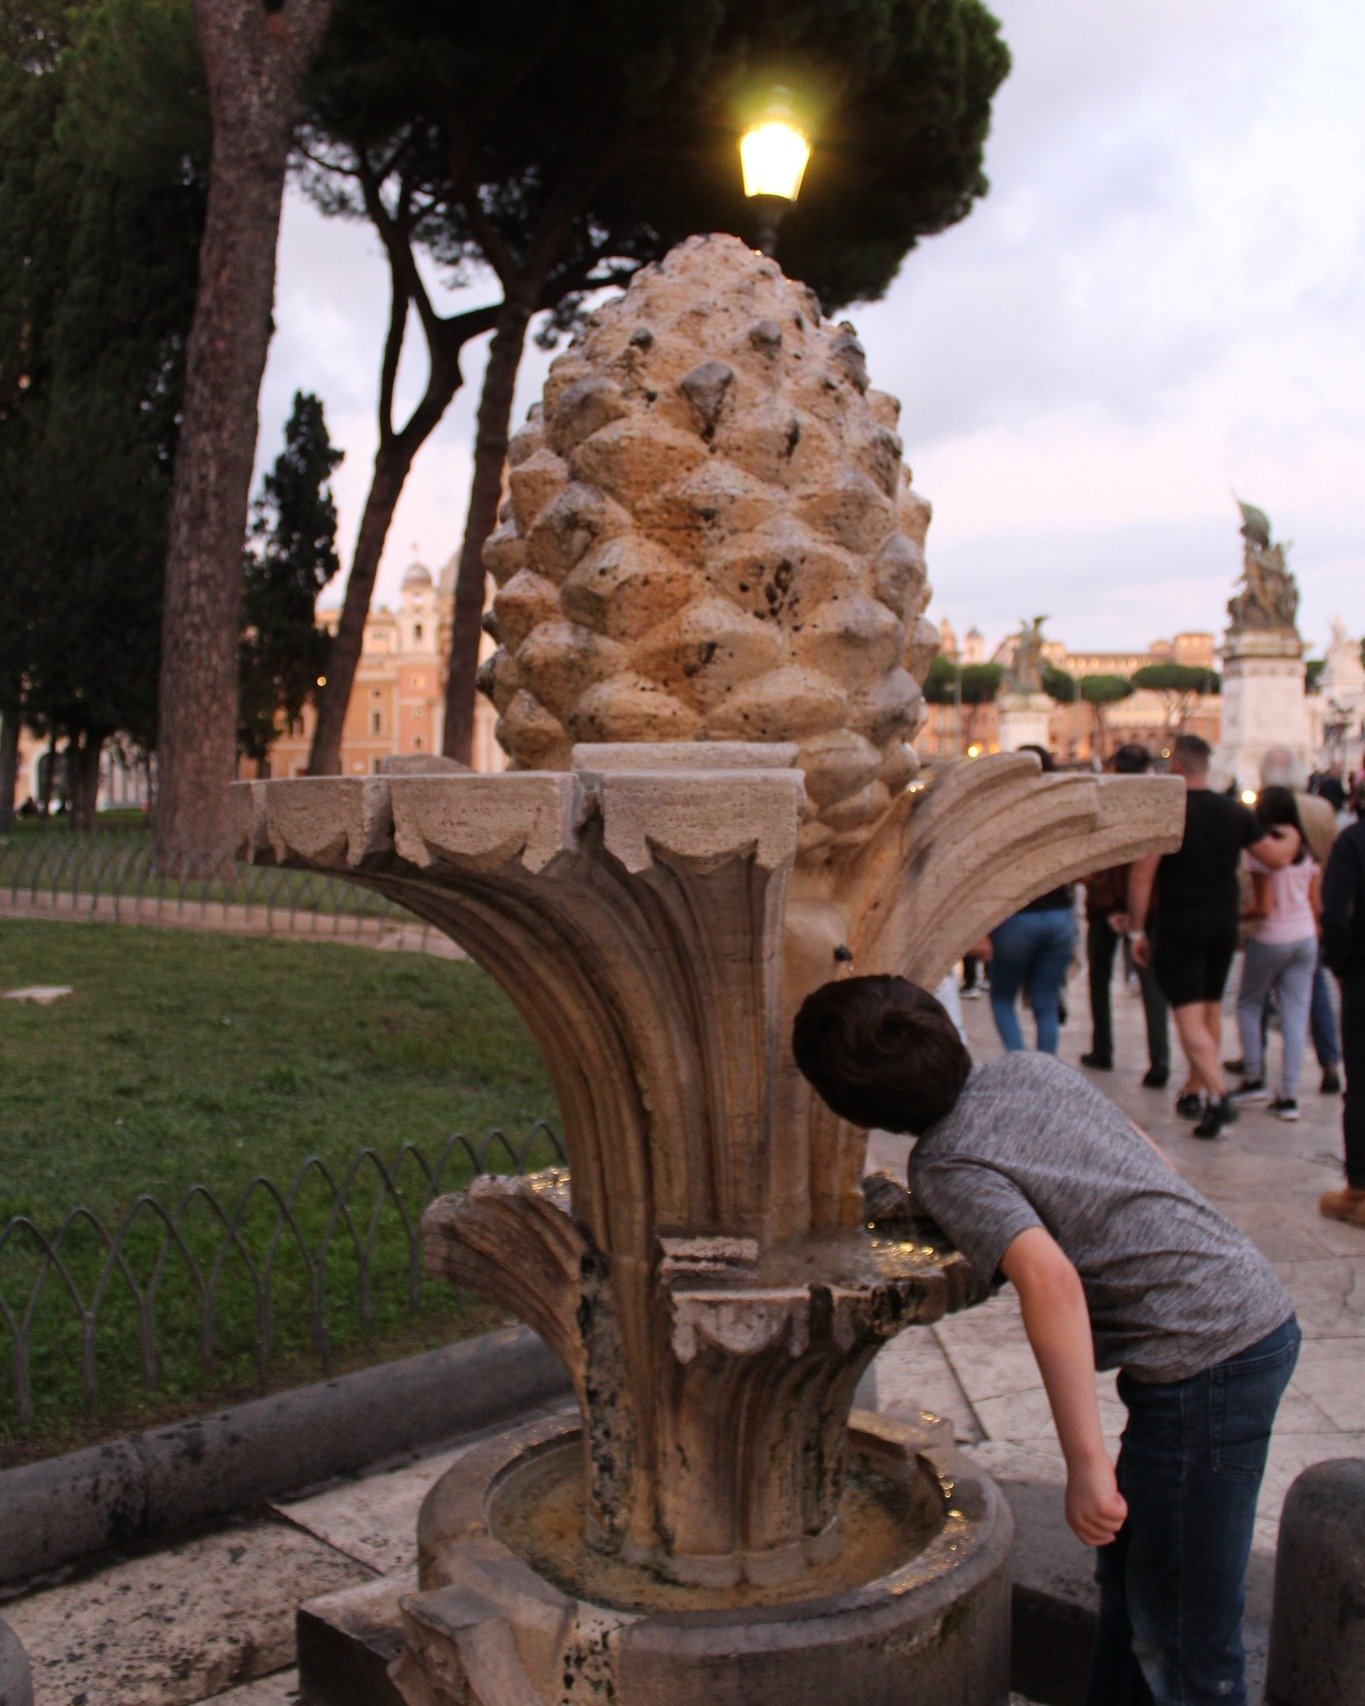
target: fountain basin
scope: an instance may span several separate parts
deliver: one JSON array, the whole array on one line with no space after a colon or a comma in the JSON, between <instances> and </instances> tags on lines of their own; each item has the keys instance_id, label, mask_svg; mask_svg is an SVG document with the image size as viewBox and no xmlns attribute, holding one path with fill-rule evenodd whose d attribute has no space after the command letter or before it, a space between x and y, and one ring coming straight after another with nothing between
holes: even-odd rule
<instances>
[{"instance_id":1,"label":"fountain basin","mask_svg":"<svg viewBox=\"0 0 1365 1706\"><path fill-rule=\"evenodd\" d=\"M849 1431L849 1470L836 1535L799 1577L718 1587L676 1583L648 1569L596 1555L584 1544L579 1425L573 1418L543 1420L493 1439L461 1459L429 1493L419 1521L421 1593L404 1601L405 1649L394 1679L411 1706L574 1706L591 1700L633 1706L745 1706L777 1699L790 1706L996 1706L1008 1700L1011 1517L991 1480L956 1453L945 1425L927 1415L921 1424L855 1411Z\"/></svg>"}]
</instances>

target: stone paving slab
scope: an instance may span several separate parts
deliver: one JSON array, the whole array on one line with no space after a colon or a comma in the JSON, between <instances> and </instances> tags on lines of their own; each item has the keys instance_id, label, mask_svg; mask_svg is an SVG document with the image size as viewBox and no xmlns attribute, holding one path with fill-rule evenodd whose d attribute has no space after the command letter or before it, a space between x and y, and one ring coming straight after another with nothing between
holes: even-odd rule
<instances>
[{"instance_id":1,"label":"stone paving slab","mask_svg":"<svg viewBox=\"0 0 1365 1706\"><path fill-rule=\"evenodd\" d=\"M372 1579L373 1571L282 1520L252 1519L204 1537L116 1563L95 1573L9 1602L4 1615L26 1647L33 1673L35 1706L184 1706L282 1669L294 1661L294 1610L302 1600Z\"/></svg>"}]
</instances>

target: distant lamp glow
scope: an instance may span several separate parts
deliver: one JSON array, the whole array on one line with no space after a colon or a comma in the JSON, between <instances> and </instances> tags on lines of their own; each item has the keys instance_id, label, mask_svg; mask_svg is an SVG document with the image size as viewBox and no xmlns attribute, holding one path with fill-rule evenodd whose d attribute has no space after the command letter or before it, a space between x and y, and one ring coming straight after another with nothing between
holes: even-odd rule
<instances>
[{"instance_id":1,"label":"distant lamp glow","mask_svg":"<svg viewBox=\"0 0 1365 1706\"><path fill-rule=\"evenodd\" d=\"M327 683L327 678L325 675L321 675L316 678L316 685L319 687L325 687Z\"/></svg>"},{"instance_id":2,"label":"distant lamp glow","mask_svg":"<svg viewBox=\"0 0 1365 1706\"><path fill-rule=\"evenodd\" d=\"M1241 793L1240 797L1243 804L1249 807L1255 806L1258 796L1255 790L1249 789L1244 789Z\"/></svg>"},{"instance_id":3,"label":"distant lamp glow","mask_svg":"<svg viewBox=\"0 0 1365 1706\"><path fill-rule=\"evenodd\" d=\"M762 118L742 135L739 144L745 196L753 202L758 220L758 246L765 255L774 256L780 219L797 198L811 151L808 137L796 126L784 93L779 90Z\"/></svg>"},{"instance_id":4,"label":"distant lamp glow","mask_svg":"<svg viewBox=\"0 0 1365 1706\"><path fill-rule=\"evenodd\" d=\"M979 744L973 743L967 747L967 756L970 758L976 758L981 756L982 749Z\"/></svg>"},{"instance_id":5,"label":"distant lamp glow","mask_svg":"<svg viewBox=\"0 0 1365 1706\"><path fill-rule=\"evenodd\" d=\"M781 118L771 118L746 132L739 143L745 193L747 197L772 196L791 203L796 200L810 154L809 142L794 125Z\"/></svg>"}]
</instances>

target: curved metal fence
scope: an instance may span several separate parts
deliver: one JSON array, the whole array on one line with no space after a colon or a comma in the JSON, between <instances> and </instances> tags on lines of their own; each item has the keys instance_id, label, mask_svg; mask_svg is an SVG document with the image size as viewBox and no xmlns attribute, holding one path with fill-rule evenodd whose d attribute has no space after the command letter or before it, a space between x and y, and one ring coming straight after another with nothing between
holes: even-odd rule
<instances>
[{"instance_id":1,"label":"curved metal fence","mask_svg":"<svg viewBox=\"0 0 1365 1706\"><path fill-rule=\"evenodd\" d=\"M262 1175L252 1178L231 1201L196 1183L172 1207L141 1193L113 1225L86 1206L75 1206L53 1232L23 1214L0 1226L0 1381L6 1359L12 1365L0 1396L0 1417L23 1429L39 1415L79 1405L89 1410L134 1382L147 1392L188 1392L248 1367L261 1387L280 1354L312 1356L328 1372L338 1343L415 1316L439 1298L447 1309L452 1288L423 1281L419 1225L422 1211L442 1191L461 1188L476 1173L529 1171L565 1162L562 1141L547 1123L539 1121L518 1141L495 1129L476 1141L456 1132L433 1157L406 1143L387 1161L372 1146L359 1149L342 1172L311 1156L283 1188Z\"/></svg>"},{"instance_id":2,"label":"curved metal fence","mask_svg":"<svg viewBox=\"0 0 1365 1706\"><path fill-rule=\"evenodd\" d=\"M449 939L391 900L345 878L318 872L216 862L208 868L183 861L159 868L144 826L77 834L54 824L0 836L0 908L11 915L167 925L256 934L307 936L455 955L460 952Z\"/></svg>"}]
</instances>

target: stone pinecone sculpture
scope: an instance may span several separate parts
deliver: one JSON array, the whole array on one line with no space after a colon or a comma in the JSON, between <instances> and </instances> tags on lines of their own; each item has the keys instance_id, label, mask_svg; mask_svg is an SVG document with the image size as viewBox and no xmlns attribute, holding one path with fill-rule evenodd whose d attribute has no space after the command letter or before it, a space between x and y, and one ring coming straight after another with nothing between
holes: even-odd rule
<instances>
[{"instance_id":1,"label":"stone pinecone sculpture","mask_svg":"<svg viewBox=\"0 0 1365 1706\"><path fill-rule=\"evenodd\" d=\"M735 238L714 235L686 240L597 314L550 370L542 401L509 449L508 499L484 557L498 588L488 625L500 647L484 666L480 684L499 710L498 736L517 768L565 768L573 742L704 740L797 741L807 782L802 858L822 860L833 847L860 842L917 769L908 741L923 720L919 681L938 644L922 612L929 596L922 548L931 510L911 489L895 427L900 405L869 387L863 353L850 326L823 320L816 296Z\"/></svg>"}]
</instances>

